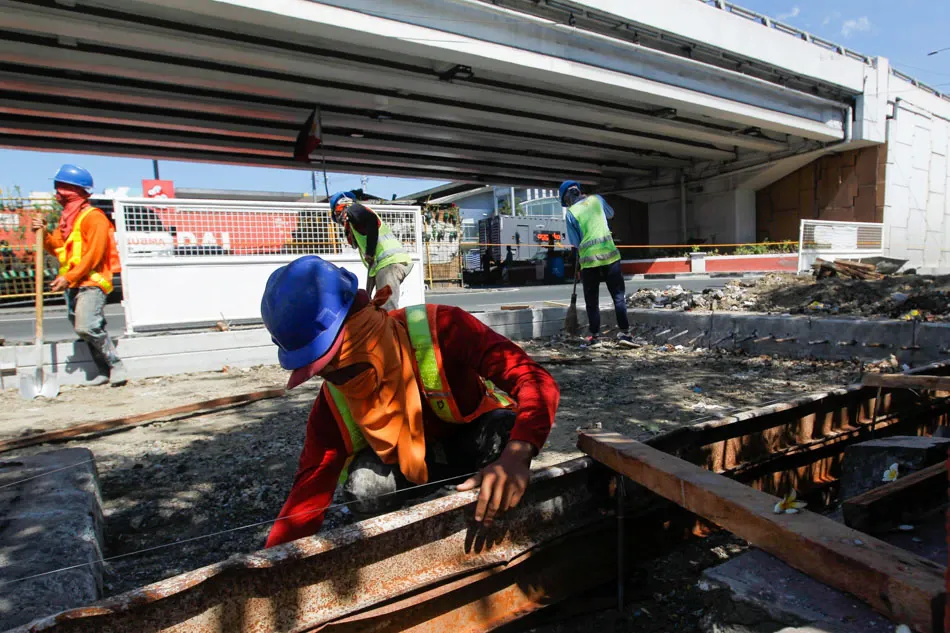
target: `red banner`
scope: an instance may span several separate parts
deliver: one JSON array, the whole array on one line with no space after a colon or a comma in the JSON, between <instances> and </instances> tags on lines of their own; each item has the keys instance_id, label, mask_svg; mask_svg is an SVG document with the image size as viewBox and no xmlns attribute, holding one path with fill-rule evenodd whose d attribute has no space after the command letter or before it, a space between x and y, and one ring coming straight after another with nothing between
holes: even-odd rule
<instances>
[{"instance_id":1,"label":"red banner","mask_svg":"<svg viewBox=\"0 0 950 633\"><path fill-rule=\"evenodd\" d=\"M142 186L143 196L147 198L175 198L174 182L170 180L142 179Z\"/></svg>"}]
</instances>

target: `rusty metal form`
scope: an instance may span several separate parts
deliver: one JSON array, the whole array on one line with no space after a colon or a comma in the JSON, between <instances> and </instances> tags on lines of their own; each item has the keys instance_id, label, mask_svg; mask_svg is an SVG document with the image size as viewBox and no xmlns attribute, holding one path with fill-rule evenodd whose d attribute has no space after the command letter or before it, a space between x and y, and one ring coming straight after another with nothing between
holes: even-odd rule
<instances>
[{"instance_id":1,"label":"rusty metal form","mask_svg":"<svg viewBox=\"0 0 950 633\"><path fill-rule=\"evenodd\" d=\"M240 556L84 607L42 619L8 633L249 633L358 632L477 633L493 630L533 611L613 579L617 568L616 523L608 513L609 474L583 457L536 473L521 507L488 531L472 523L474 493L460 493L268 550ZM877 403L878 390L857 385L765 407L681 429L653 438L647 444L777 495L792 487L805 492L835 483L844 447L875 434L926 433L947 422L950 399L915 395L905 390L885 390ZM657 502L655 497L640 490L627 496L627 539L630 559L657 554L660 544L676 543L696 532L696 517ZM923 367L911 373L950 375L950 362Z\"/></svg>"},{"instance_id":2,"label":"rusty metal form","mask_svg":"<svg viewBox=\"0 0 950 633\"><path fill-rule=\"evenodd\" d=\"M716 420L678 429L646 443L710 470L733 477L751 486L772 494L782 495L794 489L801 493L836 483L844 450L848 445L877 437L902 434L909 435L931 434L938 426L947 426L950 419L950 399L916 394L901 389L885 390L881 395L876 388L854 385L847 387L743 412ZM941 362L918 368L907 374L950 375L950 363Z\"/></svg>"},{"instance_id":3,"label":"rusty metal form","mask_svg":"<svg viewBox=\"0 0 950 633\"><path fill-rule=\"evenodd\" d=\"M62 633L86 632L109 633L258 633L366 629L369 620L377 623L371 630L411 630L413 617L424 613L428 621L452 621L453 632L488 630L522 613L536 609L577 586L586 586L598 579L596 572L586 579L582 573L601 542L583 548L583 539L577 539L575 555L553 565L536 560L542 547L588 530L599 521L598 502L590 489L589 460L583 458L537 472L521 507L488 530L472 522L474 493L461 493L335 530L322 537L313 537L255 553L242 555L84 607L57 614L12 631ZM457 601L473 594L467 612ZM552 576L548 569L559 569L565 575Z\"/></svg>"}]
</instances>

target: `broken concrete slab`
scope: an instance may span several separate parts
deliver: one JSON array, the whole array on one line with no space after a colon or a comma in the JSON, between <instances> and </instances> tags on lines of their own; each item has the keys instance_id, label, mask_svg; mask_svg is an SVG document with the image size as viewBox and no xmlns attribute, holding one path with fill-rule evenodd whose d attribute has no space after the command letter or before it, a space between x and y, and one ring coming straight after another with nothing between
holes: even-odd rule
<instances>
[{"instance_id":1,"label":"broken concrete slab","mask_svg":"<svg viewBox=\"0 0 950 633\"><path fill-rule=\"evenodd\" d=\"M842 465L840 499L846 500L884 484L883 478L886 470L894 463L898 463L898 477L947 460L950 439L936 437L894 436L886 438L877 439L850 446L846 449Z\"/></svg>"},{"instance_id":2,"label":"broken concrete slab","mask_svg":"<svg viewBox=\"0 0 950 633\"><path fill-rule=\"evenodd\" d=\"M87 604L98 599L102 591L102 514L97 472L93 455L87 448L74 448L0 461L0 515L5 519L0 526L0 583L5 587L0 602L0 630L5 630L40 617ZM77 568L50 574L46 573L72 566Z\"/></svg>"},{"instance_id":3,"label":"broken concrete slab","mask_svg":"<svg viewBox=\"0 0 950 633\"><path fill-rule=\"evenodd\" d=\"M817 631L824 633L891 633L896 625L876 613L857 599L831 588L792 568L761 550L754 549L723 564L705 571L700 582L700 588L708 592L708 605L702 624L703 633L761 633L765 631L780 631L784 633L803 633Z\"/></svg>"}]
</instances>

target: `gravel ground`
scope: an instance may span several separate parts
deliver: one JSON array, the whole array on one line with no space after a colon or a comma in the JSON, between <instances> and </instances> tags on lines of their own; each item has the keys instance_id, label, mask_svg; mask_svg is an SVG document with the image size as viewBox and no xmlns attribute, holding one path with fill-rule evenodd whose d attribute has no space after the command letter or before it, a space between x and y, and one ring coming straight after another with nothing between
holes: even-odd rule
<instances>
[{"instance_id":1,"label":"gravel ground","mask_svg":"<svg viewBox=\"0 0 950 633\"><path fill-rule=\"evenodd\" d=\"M66 446L86 446L96 454L106 519L106 557L116 557L143 549L228 530L220 535L109 561L105 593L111 595L261 547L291 485L304 435L307 413L320 384L314 380L289 395L209 415L193 416L63 445L25 448L19 454L40 452ZM583 349L578 339L525 343L525 348L548 367L561 386L562 397L557 424L535 466L551 465L576 456L575 430L592 422L643 439L704 418L853 382L862 368L859 364L787 361L698 350L662 351L655 348L626 349L609 342L599 349ZM0 394L0 438L90 421L155 410L201 400L282 385L287 375L277 367L132 381L125 389L68 387L54 402L24 402L12 390ZM330 528L350 520L346 509L330 510L327 524Z\"/></svg>"}]
</instances>

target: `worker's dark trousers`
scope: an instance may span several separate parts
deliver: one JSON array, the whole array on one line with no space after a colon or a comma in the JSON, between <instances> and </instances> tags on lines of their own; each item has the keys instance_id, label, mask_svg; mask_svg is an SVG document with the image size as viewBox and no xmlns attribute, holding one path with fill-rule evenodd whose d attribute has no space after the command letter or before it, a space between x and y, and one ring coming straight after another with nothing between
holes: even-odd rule
<instances>
[{"instance_id":1,"label":"worker's dark trousers","mask_svg":"<svg viewBox=\"0 0 950 633\"><path fill-rule=\"evenodd\" d=\"M605 281L614 304L618 327L625 332L629 327L625 294L625 286L620 261L609 265L582 269L581 277L590 330L591 334L596 336L599 332L601 323L599 303L599 288L601 281Z\"/></svg>"},{"instance_id":2,"label":"worker's dark trousers","mask_svg":"<svg viewBox=\"0 0 950 633\"><path fill-rule=\"evenodd\" d=\"M457 479L435 485L416 486L406 479L397 465L384 464L372 449L364 449L354 457L350 465L347 479L342 489L344 500L352 505L348 507L357 517L362 518L396 510L408 499L444 492L465 480L469 474L475 472L497 460L508 442L516 414L509 410L496 410L483 415L469 424L459 425L457 433L448 438L426 443L426 460L430 483L451 478Z\"/></svg>"}]
</instances>

